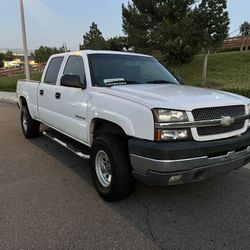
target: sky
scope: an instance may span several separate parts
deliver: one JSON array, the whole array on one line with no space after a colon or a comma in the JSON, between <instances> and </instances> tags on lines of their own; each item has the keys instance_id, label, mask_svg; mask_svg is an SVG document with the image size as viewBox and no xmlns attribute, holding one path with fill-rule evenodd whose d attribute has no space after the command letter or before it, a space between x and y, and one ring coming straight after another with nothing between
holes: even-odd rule
<instances>
[{"instance_id":1,"label":"sky","mask_svg":"<svg viewBox=\"0 0 250 250\"><path fill-rule=\"evenodd\" d=\"M122 35L122 20L121 7L122 3L127 4L129 0L24 0L26 27L27 32L28 48L32 50L38 48L40 45L61 47L65 42L70 50L77 50L82 40L83 34L89 30L89 26L93 21L97 23L105 38ZM0 48L22 48L22 40L20 23L19 0L0 0ZM230 28L230 32L239 28L240 24L246 21L250 21L250 0L228 0L228 10L231 21ZM237 36L237 32L232 34Z\"/></svg>"}]
</instances>

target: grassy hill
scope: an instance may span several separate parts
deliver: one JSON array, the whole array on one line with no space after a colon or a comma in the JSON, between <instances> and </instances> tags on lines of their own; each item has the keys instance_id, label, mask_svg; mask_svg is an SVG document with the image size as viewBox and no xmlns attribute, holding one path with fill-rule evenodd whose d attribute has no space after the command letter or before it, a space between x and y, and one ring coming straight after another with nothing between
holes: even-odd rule
<instances>
[{"instance_id":1,"label":"grassy hill","mask_svg":"<svg viewBox=\"0 0 250 250\"><path fill-rule=\"evenodd\" d=\"M250 51L248 52L229 52L214 54L209 55L208 67L207 87L210 87L220 89L224 89L250 96ZM186 83L192 85L201 86L204 55L196 55L191 63L182 66L181 75Z\"/></svg>"}]
</instances>

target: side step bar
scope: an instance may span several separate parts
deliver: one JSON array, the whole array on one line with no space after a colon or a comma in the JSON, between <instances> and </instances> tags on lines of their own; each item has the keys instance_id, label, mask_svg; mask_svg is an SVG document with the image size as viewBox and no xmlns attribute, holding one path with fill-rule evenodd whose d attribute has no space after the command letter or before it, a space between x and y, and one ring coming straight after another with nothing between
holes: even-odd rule
<instances>
[{"instance_id":1,"label":"side step bar","mask_svg":"<svg viewBox=\"0 0 250 250\"><path fill-rule=\"evenodd\" d=\"M47 129L49 130L43 131L43 135L56 142L62 146L66 148L78 156L84 159L90 159L90 149L86 146L56 131L52 129Z\"/></svg>"}]
</instances>

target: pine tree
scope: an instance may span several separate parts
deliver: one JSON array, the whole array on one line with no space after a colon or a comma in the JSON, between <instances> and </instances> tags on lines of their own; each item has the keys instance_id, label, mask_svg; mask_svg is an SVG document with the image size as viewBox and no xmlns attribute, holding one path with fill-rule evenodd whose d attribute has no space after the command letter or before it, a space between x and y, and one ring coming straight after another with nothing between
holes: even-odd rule
<instances>
[{"instance_id":1,"label":"pine tree","mask_svg":"<svg viewBox=\"0 0 250 250\"><path fill-rule=\"evenodd\" d=\"M240 34L243 36L249 36L250 34L250 23L246 21L240 26Z\"/></svg>"},{"instance_id":2,"label":"pine tree","mask_svg":"<svg viewBox=\"0 0 250 250\"><path fill-rule=\"evenodd\" d=\"M143 1L139 0L132 0L132 3L129 3L127 7L122 6L123 22L123 29L125 34L127 35L129 44L131 44L135 51L144 52L148 52L156 50L159 50L163 56L164 61L174 66L190 61L194 52L197 47L193 41L194 36L191 35L192 29L192 4L194 4L195 0L146 0Z\"/></svg>"},{"instance_id":3,"label":"pine tree","mask_svg":"<svg viewBox=\"0 0 250 250\"><path fill-rule=\"evenodd\" d=\"M81 50L88 49L94 49L98 50L107 49L107 45L105 40L102 35L102 33L98 28L97 24L96 24L93 22L90 27L90 30L83 35L83 44L79 46Z\"/></svg>"}]
</instances>

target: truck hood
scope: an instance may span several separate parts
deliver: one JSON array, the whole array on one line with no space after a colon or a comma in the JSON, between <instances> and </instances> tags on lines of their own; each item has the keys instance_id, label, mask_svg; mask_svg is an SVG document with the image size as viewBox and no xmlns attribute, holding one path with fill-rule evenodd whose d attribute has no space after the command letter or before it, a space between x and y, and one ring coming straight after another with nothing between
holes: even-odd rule
<instances>
[{"instance_id":1,"label":"truck hood","mask_svg":"<svg viewBox=\"0 0 250 250\"><path fill-rule=\"evenodd\" d=\"M124 85L114 86L110 88L98 88L98 91L106 94L111 95L132 101L141 104L150 108L162 108L182 110L190 111L196 108L207 107L223 106L232 105L246 105L250 103L250 101L248 98L231 93L215 90L188 86L176 84L140 84L136 85Z\"/></svg>"}]
</instances>

